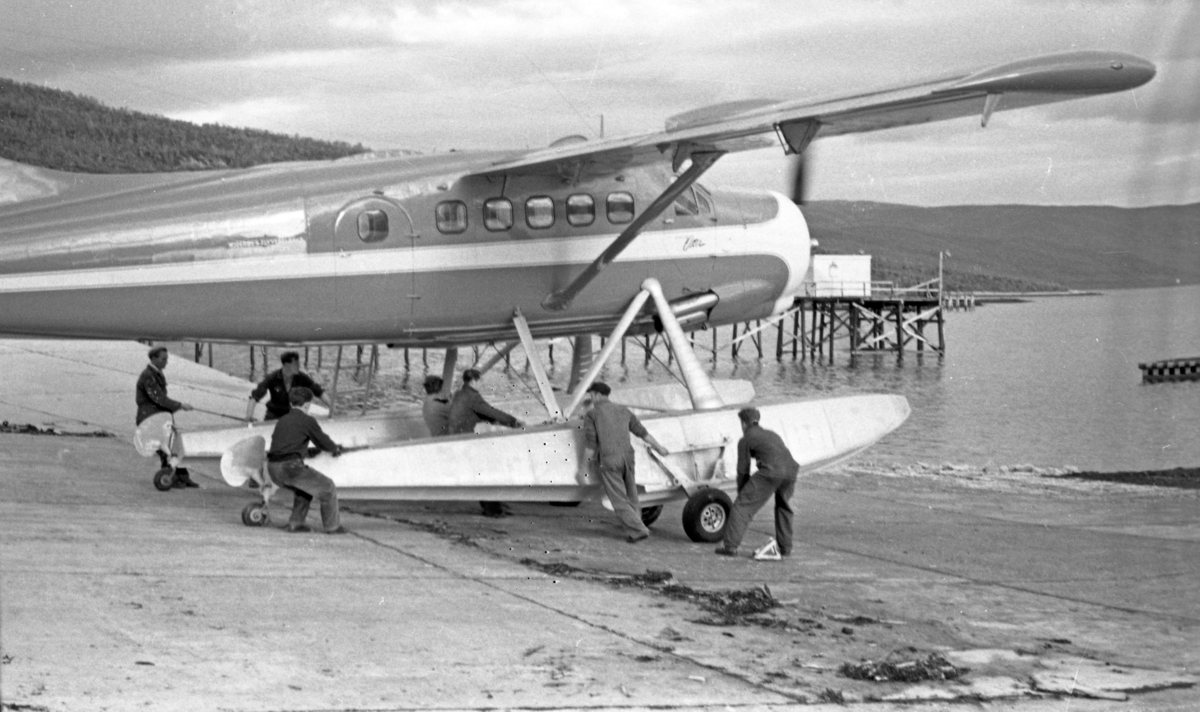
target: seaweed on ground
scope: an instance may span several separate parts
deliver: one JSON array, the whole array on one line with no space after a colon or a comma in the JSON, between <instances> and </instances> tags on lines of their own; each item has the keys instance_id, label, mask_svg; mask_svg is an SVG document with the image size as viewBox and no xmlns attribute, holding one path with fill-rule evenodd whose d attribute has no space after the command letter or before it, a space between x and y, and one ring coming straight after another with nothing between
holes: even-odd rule
<instances>
[{"instance_id":1,"label":"seaweed on ground","mask_svg":"<svg viewBox=\"0 0 1200 712\"><path fill-rule=\"evenodd\" d=\"M1103 481L1148 486L1193 489L1200 489L1200 467L1188 468L1182 467L1166 470L1131 472L1085 472L1066 474L1061 477L1097 481Z\"/></svg>"},{"instance_id":2,"label":"seaweed on ground","mask_svg":"<svg viewBox=\"0 0 1200 712\"><path fill-rule=\"evenodd\" d=\"M0 433L42 435L76 437L116 437L113 433L102 431L78 432L60 432L51 427L43 428L30 424L10 424L7 420L0 423Z\"/></svg>"},{"instance_id":3,"label":"seaweed on ground","mask_svg":"<svg viewBox=\"0 0 1200 712\"><path fill-rule=\"evenodd\" d=\"M858 663L843 663L838 670L839 674L852 679L874 681L918 682L936 680L951 680L959 678L969 672L968 668L955 666L938 653L930 653L924 657L906 658L904 654L893 652L885 660L879 661L864 660ZM906 649L908 655L918 652L913 649Z\"/></svg>"}]
</instances>

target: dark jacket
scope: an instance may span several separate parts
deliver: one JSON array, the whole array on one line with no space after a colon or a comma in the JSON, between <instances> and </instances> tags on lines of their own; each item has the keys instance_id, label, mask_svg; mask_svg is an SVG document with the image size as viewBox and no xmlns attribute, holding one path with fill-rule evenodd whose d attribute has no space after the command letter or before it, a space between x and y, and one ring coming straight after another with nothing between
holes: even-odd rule
<instances>
[{"instance_id":1,"label":"dark jacket","mask_svg":"<svg viewBox=\"0 0 1200 712\"><path fill-rule=\"evenodd\" d=\"M632 433L640 438L645 438L647 434L646 429L627 407L609 401L603 401L595 404L584 416L584 435L587 448L597 452L600 466L610 468L618 468L624 465L632 466L634 462L634 451L629 434Z\"/></svg>"},{"instance_id":2,"label":"dark jacket","mask_svg":"<svg viewBox=\"0 0 1200 712\"><path fill-rule=\"evenodd\" d=\"M454 396L450 404L448 419L448 433L452 434L467 433L472 433L477 423L481 421L500 424L509 427L517 427L518 422L515 417L491 406L484 399L474 388L465 384Z\"/></svg>"},{"instance_id":3,"label":"dark jacket","mask_svg":"<svg viewBox=\"0 0 1200 712\"><path fill-rule=\"evenodd\" d=\"M747 429L744 436L738 443L737 478L739 491L750 475L750 458L757 462L758 469L757 474L767 477L778 479L796 478L799 466L778 434L756 424Z\"/></svg>"},{"instance_id":4,"label":"dark jacket","mask_svg":"<svg viewBox=\"0 0 1200 712\"><path fill-rule=\"evenodd\" d=\"M438 437L448 434L450 400L442 397L440 393L426 395L423 404L423 419L433 437Z\"/></svg>"},{"instance_id":5,"label":"dark jacket","mask_svg":"<svg viewBox=\"0 0 1200 712\"><path fill-rule=\"evenodd\" d=\"M277 421L272 434L271 445L267 455L270 461L277 461L297 455L304 457L307 453L307 447L310 440L323 451L336 452L338 447L322 429L315 419L300 409L293 409Z\"/></svg>"},{"instance_id":6,"label":"dark jacket","mask_svg":"<svg viewBox=\"0 0 1200 712\"><path fill-rule=\"evenodd\" d=\"M136 424L140 424L147 418L159 412L176 412L182 407L182 403L167 397L167 382L164 374L152 365L148 365L139 377L136 386L135 400L137 405Z\"/></svg>"},{"instance_id":7,"label":"dark jacket","mask_svg":"<svg viewBox=\"0 0 1200 712\"><path fill-rule=\"evenodd\" d=\"M285 380L281 369L277 369L266 376L251 393L251 398L257 401L269 392L270 397L266 405L268 413L268 418L278 418L289 412L291 408L288 391L285 385ZM322 397L324 393L323 387L317 384L306 374L298 371L292 378L291 387L301 386L309 388L318 397Z\"/></svg>"}]
</instances>

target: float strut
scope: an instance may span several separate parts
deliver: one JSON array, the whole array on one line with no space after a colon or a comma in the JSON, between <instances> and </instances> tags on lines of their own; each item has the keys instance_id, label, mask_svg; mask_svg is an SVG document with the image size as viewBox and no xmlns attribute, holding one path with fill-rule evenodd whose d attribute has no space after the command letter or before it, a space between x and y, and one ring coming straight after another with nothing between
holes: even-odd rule
<instances>
[{"instance_id":1,"label":"float strut","mask_svg":"<svg viewBox=\"0 0 1200 712\"><path fill-rule=\"evenodd\" d=\"M593 359L590 367L579 383L563 413L565 418L570 418L585 397L587 390L594 381L612 353L623 340L626 333L651 294L644 287L633 299L606 341L599 354Z\"/></svg>"},{"instance_id":2,"label":"float strut","mask_svg":"<svg viewBox=\"0 0 1200 712\"><path fill-rule=\"evenodd\" d=\"M539 356L536 351L536 346L525 318L519 309L514 310L513 321L529 360L530 365L536 379L546 408L551 418L556 422L562 422L564 418L551 385L547 377Z\"/></svg>"},{"instance_id":3,"label":"float strut","mask_svg":"<svg viewBox=\"0 0 1200 712\"><path fill-rule=\"evenodd\" d=\"M712 410L722 408L724 404L700 363L662 291L660 283L655 278L647 278L642 285L643 290L648 291L653 299L665 333L677 360L695 410Z\"/></svg>"}]
</instances>

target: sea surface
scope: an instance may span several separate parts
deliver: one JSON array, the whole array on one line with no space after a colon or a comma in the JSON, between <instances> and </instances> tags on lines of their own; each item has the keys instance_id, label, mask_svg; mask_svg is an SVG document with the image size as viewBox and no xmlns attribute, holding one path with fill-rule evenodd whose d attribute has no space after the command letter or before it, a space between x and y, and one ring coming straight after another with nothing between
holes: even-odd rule
<instances>
[{"instance_id":1,"label":"sea surface","mask_svg":"<svg viewBox=\"0 0 1200 712\"><path fill-rule=\"evenodd\" d=\"M831 364L775 357L775 328L764 332L762 360L753 345L744 346L737 361L729 356L727 328L719 332L720 353L714 364L711 353L699 352L714 377L751 379L761 400L874 392L906 395L913 411L906 424L861 456L875 462L937 464L1071 466L1100 471L1130 471L1200 466L1200 382L1142 384L1139 363L1177 357L1200 357L1200 286L1114 291L1096 296L1046 297L1019 303L989 303L970 311L947 312L945 356L878 354L851 359L842 346ZM370 403L384 407L419 402L424 375L442 373L439 352L404 351L381 349ZM610 363L602 377L615 386L673 381L663 348L647 363L644 352L628 341L625 362ZM483 379L490 399L536 398L537 386L519 349L510 359L510 367L496 369ZM251 375L247 347L217 346L214 365L237 376L262 378L261 352ZM350 397L365 386L365 368L353 382L354 347L345 348L339 390ZM548 371L556 384L565 385L571 365L568 341L558 340ZM323 348L320 378L328 388L332 379L333 349ZM458 357L460 371L475 359L468 348ZM277 369L279 349L269 350L268 365ZM308 352L309 371L316 371L317 348ZM699 332L696 343L712 346L710 333Z\"/></svg>"}]
</instances>

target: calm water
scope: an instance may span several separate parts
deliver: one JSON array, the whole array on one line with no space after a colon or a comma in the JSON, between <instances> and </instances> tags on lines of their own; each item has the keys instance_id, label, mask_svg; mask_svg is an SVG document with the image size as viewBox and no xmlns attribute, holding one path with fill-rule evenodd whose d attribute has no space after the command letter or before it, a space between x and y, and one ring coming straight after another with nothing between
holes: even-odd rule
<instances>
[{"instance_id":1,"label":"calm water","mask_svg":"<svg viewBox=\"0 0 1200 712\"><path fill-rule=\"evenodd\" d=\"M985 305L972 312L949 312L947 317L945 358L907 353L901 365L893 354L858 358L853 365L846 354L838 354L833 365L751 358L730 359L726 348L712 371L715 377L751 379L762 399L874 392L900 393L908 397L913 413L907 424L869 451L868 459L887 462L1065 465L1101 470L1153 469L1200 465L1200 382L1143 385L1137 363L1175 357L1200 356L1200 287L1117 291L1100 296L1038 299L1026 303ZM417 401L424 374L441 372L440 354L412 351L406 368L402 351L383 351L376 392L384 395L385 405ZM484 378L493 398L534 397L537 388L521 354L516 354L509 371L498 370ZM672 378L661 363L649 363L630 345L625 365L611 364L603 377L614 383L663 382ZM246 347L218 347L216 365L236 375L249 376ZM550 372L556 383L564 383L569 375L570 351L560 340ZM764 340L767 352L774 354L774 330ZM469 350L459 357L460 368L473 359ZM339 391L351 386L343 369ZM277 350L271 349L271 368L278 367ZM328 387L333 373L327 368L321 378ZM309 356L309 370L315 370L316 349ZM322 362L328 368L332 360L328 347ZM711 336L701 333L699 343L711 344ZM348 349L343 361L353 363L353 349Z\"/></svg>"}]
</instances>

